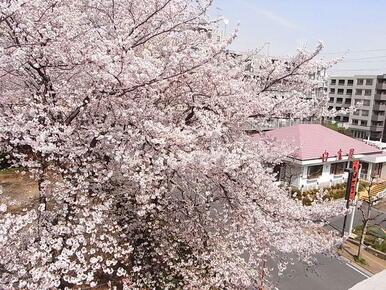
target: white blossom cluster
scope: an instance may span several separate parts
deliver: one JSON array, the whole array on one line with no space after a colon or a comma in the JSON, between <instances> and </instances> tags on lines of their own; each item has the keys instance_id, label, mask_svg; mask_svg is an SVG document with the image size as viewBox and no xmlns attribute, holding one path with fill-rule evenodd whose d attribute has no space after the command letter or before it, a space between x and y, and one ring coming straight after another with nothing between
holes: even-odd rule
<instances>
[{"instance_id":1,"label":"white blossom cluster","mask_svg":"<svg viewBox=\"0 0 386 290\"><path fill-rule=\"evenodd\" d=\"M17 167L26 168L39 185L39 199L20 211L10 210L5 202L0 205L0 288L9 289L19 288L40 289L86 287L122 287L126 289L178 288L191 289L240 289L258 284L263 270L267 277L269 269L263 265L268 259L277 261L279 271L288 263L284 255L290 253L303 260L309 260L313 254L330 251L340 240L321 229L328 218L342 211L342 204L318 201L308 208L291 198L286 190L276 186L270 165L279 163L295 149L261 139L255 142L239 128L250 119L264 121L271 118L320 116L326 113L326 96L308 98L320 84L309 76L324 70L325 64L315 60L321 47L310 53L304 50L285 60L274 61L262 57L251 62L253 70L244 69L248 59L230 54L226 49L231 40L217 41L210 36L216 22L205 16L211 0L0 0L0 149Z\"/></svg>"}]
</instances>

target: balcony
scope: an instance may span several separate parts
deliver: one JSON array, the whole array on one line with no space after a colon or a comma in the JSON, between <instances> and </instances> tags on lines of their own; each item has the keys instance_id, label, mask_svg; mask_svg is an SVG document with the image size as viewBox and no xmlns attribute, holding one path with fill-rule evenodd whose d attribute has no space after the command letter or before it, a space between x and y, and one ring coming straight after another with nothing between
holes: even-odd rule
<instances>
[{"instance_id":1,"label":"balcony","mask_svg":"<svg viewBox=\"0 0 386 290\"><path fill-rule=\"evenodd\" d=\"M386 111L386 104L374 104L373 109L373 110L378 111Z\"/></svg>"},{"instance_id":2,"label":"balcony","mask_svg":"<svg viewBox=\"0 0 386 290\"><path fill-rule=\"evenodd\" d=\"M382 125L371 125L370 128L371 131L382 132L383 132L384 126Z\"/></svg>"},{"instance_id":3,"label":"balcony","mask_svg":"<svg viewBox=\"0 0 386 290\"><path fill-rule=\"evenodd\" d=\"M384 93L376 93L374 96L374 100L385 101L386 101L386 92Z\"/></svg>"},{"instance_id":4,"label":"balcony","mask_svg":"<svg viewBox=\"0 0 386 290\"><path fill-rule=\"evenodd\" d=\"M364 131L368 131L370 130L370 126L363 126L359 124L354 124L350 123L349 126L349 128L354 129L356 129Z\"/></svg>"},{"instance_id":5,"label":"balcony","mask_svg":"<svg viewBox=\"0 0 386 290\"><path fill-rule=\"evenodd\" d=\"M372 117L371 118L372 121L384 121L385 119L385 115L377 114L373 113Z\"/></svg>"}]
</instances>

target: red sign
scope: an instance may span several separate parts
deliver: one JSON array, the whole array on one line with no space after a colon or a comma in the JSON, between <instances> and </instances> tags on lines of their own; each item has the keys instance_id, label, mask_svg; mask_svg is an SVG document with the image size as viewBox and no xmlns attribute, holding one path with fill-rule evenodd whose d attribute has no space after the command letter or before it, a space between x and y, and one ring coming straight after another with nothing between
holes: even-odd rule
<instances>
[{"instance_id":1,"label":"red sign","mask_svg":"<svg viewBox=\"0 0 386 290\"><path fill-rule=\"evenodd\" d=\"M329 154L326 150L322 155L322 162L327 162Z\"/></svg>"},{"instance_id":2,"label":"red sign","mask_svg":"<svg viewBox=\"0 0 386 290\"><path fill-rule=\"evenodd\" d=\"M354 158L353 157L354 153L354 149L352 149L354 148L350 149L348 155L348 159Z\"/></svg>"},{"instance_id":3,"label":"red sign","mask_svg":"<svg viewBox=\"0 0 386 290\"><path fill-rule=\"evenodd\" d=\"M342 160L342 151L340 148L339 151L337 153L337 160Z\"/></svg>"},{"instance_id":4,"label":"red sign","mask_svg":"<svg viewBox=\"0 0 386 290\"><path fill-rule=\"evenodd\" d=\"M358 182L359 178L359 174L360 164L358 160L354 161L353 162L353 172L351 185L349 198L350 200L354 200L355 198L357 187Z\"/></svg>"}]
</instances>

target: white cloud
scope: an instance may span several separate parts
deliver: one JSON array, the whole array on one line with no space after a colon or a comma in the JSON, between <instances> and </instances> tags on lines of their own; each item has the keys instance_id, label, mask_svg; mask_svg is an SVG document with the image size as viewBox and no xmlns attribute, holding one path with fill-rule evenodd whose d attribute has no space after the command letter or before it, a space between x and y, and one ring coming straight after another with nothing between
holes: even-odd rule
<instances>
[{"instance_id":1,"label":"white cloud","mask_svg":"<svg viewBox=\"0 0 386 290\"><path fill-rule=\"evenodd\" d=\"M256 6L257 5L246 0L238 0L236 1L241 2L245 4L259 14L264 16L269 19L285 27L296 30L300 30L304 31L306 29L305 28L301 26L296 24L285 18L270 11L262 9Z\"/></svg>"}]
</instances>

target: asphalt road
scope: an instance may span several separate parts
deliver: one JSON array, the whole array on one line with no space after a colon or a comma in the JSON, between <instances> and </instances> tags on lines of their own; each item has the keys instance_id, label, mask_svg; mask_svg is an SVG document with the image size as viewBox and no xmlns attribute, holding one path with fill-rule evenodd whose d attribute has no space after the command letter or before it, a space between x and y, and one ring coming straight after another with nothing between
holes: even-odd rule
<instances>
[{"instance_id":1,"label":"asphalt road","mask_svg":"<svg viewBox=\"0 0 386 290\"><path fill-rule=\"evenodd\" d=\"M386 228L386 212L375 208L373 208L372 211L371 215L373 216L377 216L376 220L372 221L370 221L370 225L376 223L380 225L385 228ZM341 231L342 230L344 217L338 217L330 221L330 225L333 229ZM362 224L362 214L360 210L356 209L354 214L354 218L353 227L354 228L359 225ZM347 218L346 227L346 231L348 231L349 224L351 216L351 214L349 214Z\"/></svg>"},{"instance_id":2,"label":"asphalt road","mask_svg":"<svg viewBox=\"0 0 386 290\"><path fill-rule=\"evenodd\" d=\"M370 273L358 267L358 266L343 258L333 257L319 256L317 257L318 263L310 269L300 262L288 267L281 277L276 276L272 277L272 281L274 282L278 289L283 290L347 290L359 282L369 277ZM343 217L332 219L329 226L330 230L336 230L341 231L343 224ZM378 209L373 209L373 215L380 213L382 214L374 221L378 223L386 218L386 212ZM354 217L354 227L358 225L362 224L361 215L360 211L356 210ZM347 220L346 229L347 231L350 218L350 214ZM382 222L381 226L386 227L386 222ZM370 224L374 224L373 220Z\"/></svg>"},{"instance_id":3,"label":"asphalt road","mask_svg":"<svg viewBox=\"0 0 386 290\"><path fill-rule=\"evenodd\" d=\"M281 277L272 277L279 290L347 290L359 282L369 277L369 275L358 268L354 265L339 258L334 258L322 256L317 256L318 264L312 267L312 269L307 269L304 264L298 263L288 268Z\"/></svg>"}]
</instances>

